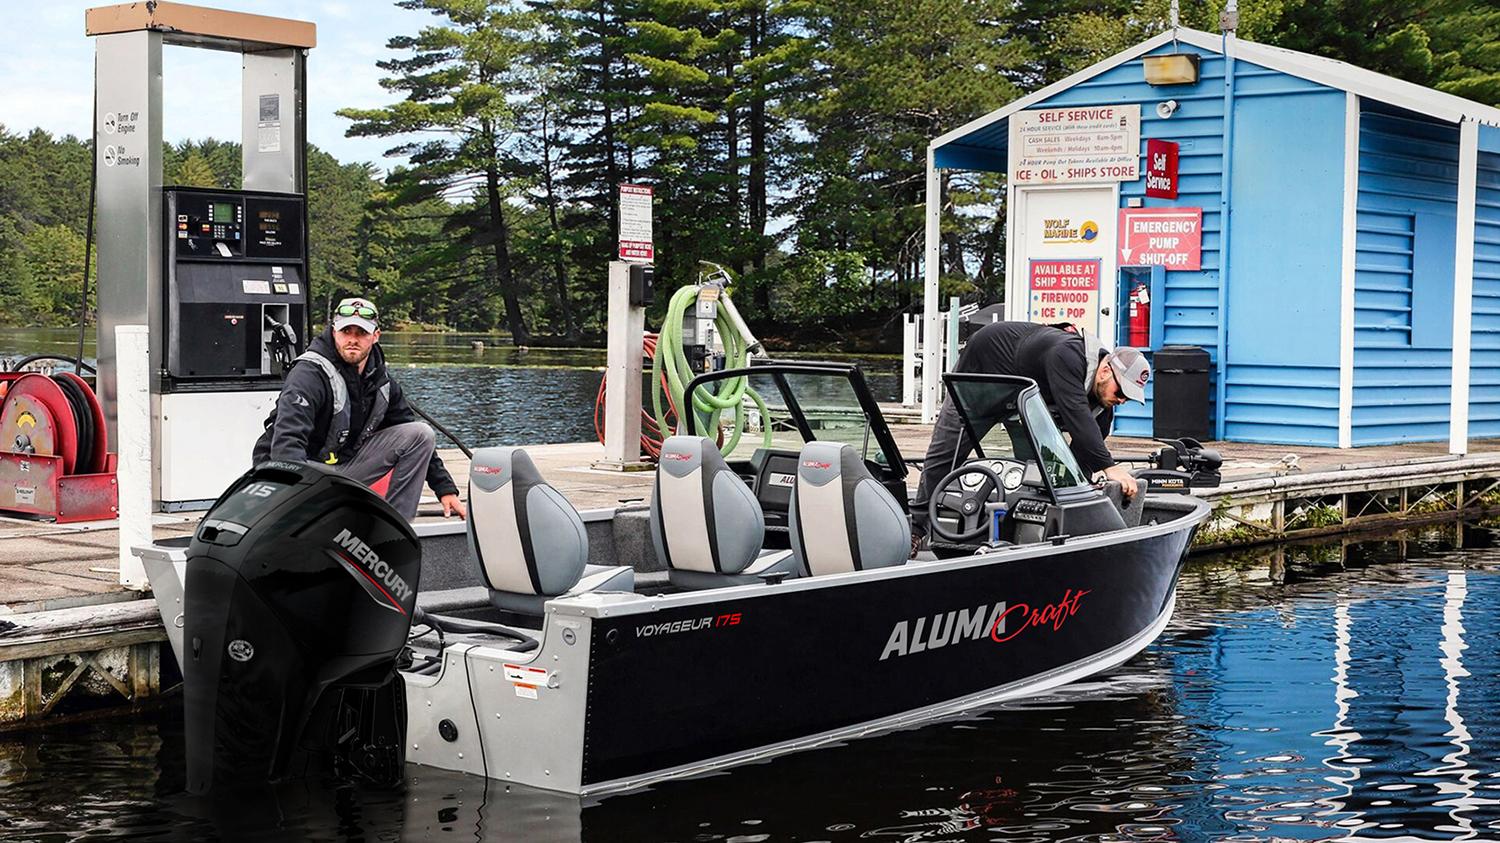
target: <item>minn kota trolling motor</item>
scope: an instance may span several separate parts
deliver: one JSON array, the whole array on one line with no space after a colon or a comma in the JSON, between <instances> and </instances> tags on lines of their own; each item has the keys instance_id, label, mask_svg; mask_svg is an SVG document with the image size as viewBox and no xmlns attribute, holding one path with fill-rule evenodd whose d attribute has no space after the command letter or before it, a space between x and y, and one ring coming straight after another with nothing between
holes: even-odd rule
<instances>
[{"instance_id":1,"label":"minn kota trolling motor","mask_svg":"<svg viewBox=\"0 0 1500 843\"><path fill-rule=\"evenodd\" d=\"M234 482L209 511L192 540L187 556L183 668L188 791L202 794L217 784L257 784L309 775L356 776L380 784L398 784L403 773L406 718L404 684L397 672L415 612L421 554L418 539L407 522L384 500L363 485L318 465L271 461L260 464Z\"/></svg>"}]
</instances>

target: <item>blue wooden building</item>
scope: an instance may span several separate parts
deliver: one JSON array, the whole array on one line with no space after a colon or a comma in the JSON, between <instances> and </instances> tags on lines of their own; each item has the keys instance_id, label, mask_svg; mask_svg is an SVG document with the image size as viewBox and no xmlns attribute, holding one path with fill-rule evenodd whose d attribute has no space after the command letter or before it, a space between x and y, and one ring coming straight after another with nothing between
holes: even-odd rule
<instances>
[{"instance_id":1,"label":"blue wooden building","mask_svg":"<svg viewBox=\"0 0 1500 843\"><path fill-rule=\"evenodd\" d=\"M1467 452L1469 438L1500 436L1500 113L1497 109L1328 59L1181 27L1160 35L931 141L928 152L927 291L928 336L936 335L940 177L943 170L1007 171L1007 319L1040 319L1049 268L1078 268L1055 259L1079 257L1098 290L1085 324L1113 344L1127 342L1127 288L1143 282L1150 292L1150 346L1199 345L1212 355L1212 425L1219 440L1347 447L1413 441L1448 441L1454 454ZM1063 171L1016 170L1025 131L1048 131L1046 116L1098 117L1102 106L1138 121L1139 157L1153 138L1176 143L1176 198L1147 197L1144 160L1136 177L1035 183L1039 171L1057 178ZM1120 228L1119 208L1201 209L1197 268L1132 266L1142 253ZM1151 435L1151 409L1131 404L1115 426L1120 435ZM936 408L936 348L925 361L924 415ZM1187 65L1194 80L1147 80L1147 72Z\"/></svg>"}]
</instances>

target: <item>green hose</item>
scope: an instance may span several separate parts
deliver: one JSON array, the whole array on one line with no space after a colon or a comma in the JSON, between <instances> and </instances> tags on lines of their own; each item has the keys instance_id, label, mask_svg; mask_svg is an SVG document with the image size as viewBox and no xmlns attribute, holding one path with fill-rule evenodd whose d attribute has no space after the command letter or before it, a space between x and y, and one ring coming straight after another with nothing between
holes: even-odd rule
<instances>
[{"instance_id":1,"label":"green hose","mask_svg":"<svg viewBox=\"0 0 1500 843\"><path fill-rule=\"evenodd\" d=\"M694 412L704 425L705 434L718 430L723 411L733 410L734 423L730 437L719 448L726 456L736 448L746 427L747 417L743 399L748 396L758 409L762 422L763 447L771 446L771 430L767 407L757 392L749 387L748 376L739 376L719 381L716 395L701 389L694 392L692 408L685 407L684 390L694 375L684 349L682 329L683 319L689 308L696 307L700 286L688 285L676 291L669 302L653 357L651 374L653 411L660 431L670 431L662 398L661 378L665 371L671 406L676 407L680 425L687 412ZM744 338L734 326L722 308L718 308L714 324L724 346L726 368L735 369L748 367L749 351Z\"/></svg>"}]
</instances>

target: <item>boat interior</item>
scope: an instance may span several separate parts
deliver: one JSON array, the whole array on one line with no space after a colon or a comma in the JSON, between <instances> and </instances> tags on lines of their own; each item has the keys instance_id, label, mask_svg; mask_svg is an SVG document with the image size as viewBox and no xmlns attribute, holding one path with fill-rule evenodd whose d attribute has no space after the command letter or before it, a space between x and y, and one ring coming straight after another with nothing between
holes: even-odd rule
<instances>
[{"instance_id":1,"label":"boat interior","mask_svg":"<svg viewBox=\"0 0 1500 843\"><path fill-rule=\"evenodd\" d=\"M649 503L581 514L543 477L522 447L484 448L474 452L462 548L449 543L446 562L437 564L442 535L425 535L419 624L430 617L449 634L490 636L498 622L518 633L521 644L501 643L505 649L533 650L545 605L551 599L597 591L666 594L730 587L774 585L790 579L852 574L898 565L930 564L966 555L1020 553L1031 547L1165 522L1192 512L1195 504L1177 494L1151 494L1145 481L1139 493L1127 498L1116 481L1095 486L1078 467L1032 380L1001 375L945 374L945 387L963 425L964 441L926 512L911 513L909 478L914 460L901 455L858 366L799 362L774 362L701 376L685 392L691 411L663 445ZM930 543L913 553L913 516L930 519Z\"/></svg>"}]
</instances>

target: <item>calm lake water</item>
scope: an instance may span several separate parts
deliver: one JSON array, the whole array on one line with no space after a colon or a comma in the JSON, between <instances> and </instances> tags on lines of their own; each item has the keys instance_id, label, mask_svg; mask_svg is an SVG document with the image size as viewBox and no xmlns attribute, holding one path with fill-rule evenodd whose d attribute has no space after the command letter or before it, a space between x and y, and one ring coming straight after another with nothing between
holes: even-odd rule
<instances>
[{"instance_id":1,"label":"calm lake water","mask_svg":"<svg viewBox=\"0 0 1500 843\"><path fill-rule=\"evenodd\" d=\"M1241 556L1195 559L1184 574L1176 616L1162 637L1134 660L1104 675L1041 699L1002 705L971 717L863 740L589 803L412 766L400 792L305 784L208 802L183 796L182 726L175 703L139 716L0 736L0 840L44 841L102 837L139 839L392 840L802 841L1443 840L1500 839L1500 550L1492 529L1449 524L1402 538L1281 548Z\"/></svg>"},{"instance_id":2,"label":"calm lake water","mask_svg":"<svg viewBox=\"0 0 1500 843\"><path fill-rule=\"evenodd\" d=\"M593 412L605 363L603 349L532 349L523 351L486 336L462 334L419 334L392 332L381 335L389 367L410 399L470 447L575 442L594 439ZM76 354L77 329L0 329L0 357L17 358L26 353ZM873 356L812 355L861 365L877 401L896 401L900 395L899 358ZM85 344L85 360L92 363L94 348L91 330ZM470 347L475 339L486 343L481 351ZM805 355L777 355L783 358Z\"/></svg>"}]
</instances>

